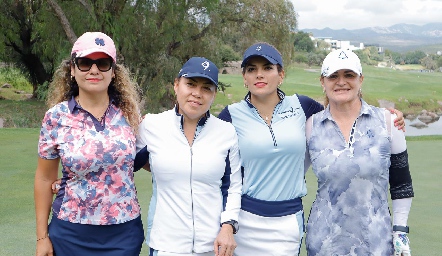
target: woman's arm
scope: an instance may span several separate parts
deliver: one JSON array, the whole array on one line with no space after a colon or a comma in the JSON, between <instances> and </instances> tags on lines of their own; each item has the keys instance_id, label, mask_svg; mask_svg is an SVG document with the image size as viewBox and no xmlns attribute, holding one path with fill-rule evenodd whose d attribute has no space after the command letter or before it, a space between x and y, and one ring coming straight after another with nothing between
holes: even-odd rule
<instances>
[{"instance_id":1,"label":"woman's arm","mask_svg":"<svg viewBox=\"0 0 442 256\"><path fill-rule=\"evenodd\" d=\"M311 164L310 153L309 155L308 144L311 136L312 128L313 116L311 116L307 119L305 127L306 144L306 148L304 164L304 172L305 174L308 170Z\"/></svg>"},{"instance_id":2,"label":"woman's arm","mask_svg":"<svg viewBox=\"0 0 442 256\"><path fill-rule=\"evenodd\" d=\"M393 240L395 255L409 255L410 251L410 243L407 235L409 227L407 223L412 201L414 194L411 176L409 169L407 147L404 133L400 130L394 128L395 124L395 121L391 121L392 117L390 113L386 113L387 118L386 118L390 133L391 141L391 155L390 159L391 163L389 170L389 174L390 192L392 201L393 215Z\"/></svg>"},{"instance_id":3,"label":"woman's arm","mask_svg":"<svg viewBox=\"0 0 442 256\"><path fill-rule=\"evenodd\" d=\"M221 218L220 222L221 228L214 242L214 249L215 255L224 256L228 256L233 255L233 252L237 245L234 239L234 231L231 225L222 223L232 220L238 222L238 217L241 205L242 176L241 171L241 163L237 135L232 125L232 135L230 139L232 141L232 145L229 150L228 157L227 155L229 161L224 161L230 165L226 166L224 176L222 177L221 192L223 196L223 211L221 214Z\"/></svg>"},{"instance_id":4,"label":"woman's arm","mask_svg":"<svg viewBox=\"0 0 442 256\"><path fill-rule=\"evenodd\" d=\"M36 255L52 255L52 245L48 236L48 222L53 196L51 185L57 178L58 174L59 158L50 160L39 158L35 175L34 188L34 195L36 219L36 232L37 240Z\"/></svg>"},{"instance_id":5,"label":"woman's arm","mask_svg":"<svg viewBox=\"0 0 442 256\"><path fill-rule=\"evenodd\" d=\"M147 135L147 128L148 126L147 115L145 115L139 126L138 133L136 139L136 152L137 152L136 156L134 160L134 172L135 172L142 168L150 172L150 166L148 161L149 157L149 152L147 149L147 143L148 143L146 135Z\"/></svg>"}]
</instances>

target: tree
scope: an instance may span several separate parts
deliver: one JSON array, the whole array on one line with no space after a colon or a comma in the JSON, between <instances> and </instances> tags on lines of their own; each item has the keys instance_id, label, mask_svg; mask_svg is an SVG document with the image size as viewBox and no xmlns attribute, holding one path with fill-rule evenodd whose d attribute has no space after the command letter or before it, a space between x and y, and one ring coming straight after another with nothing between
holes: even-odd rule
<instances>
[{"instance_id":1,"label":"tree","mask_svg":"<svg viewBox=\"0 0 442 256\"><path fill-rule=\"evenodd\" d=\"M396 52L391 52L391 57L394 63L397 64L405 64L404 56L400 53Z\"/></svg>"},{"instance_id":2,"label":"tree","mask_svg":"<svg viewBox=\"0 0 442 256\"><path fill-rule=\"evenodd\" d=\"M442 56L438 56L436 62L437 60L437 67L440 68L442 67Z\"/></svg>"},{"instance_id":3,"label":"tree","mask_svg":"<svg viewBox=\"0 0 442 256\"><path fill-rule=\"evenodd\" d=\"M318 51L329 51L331 48L331 44L326 42L325 40L317 40L316 42L317 46L318 47L316 47Z\"/></svg>"},{"instance_id":4,"label":"tree","mask_svg":"<svg viewBox=\"0 0 442 256\"><path fill-rule=\"evenodd\" d=\"M433 56L429 55L421 59L421 65L425 67L426 69L431 70L436 70L438 67L437 61L435 60Z\"/></svg>"},{"instance_id":5,"label":"tree","mask_svg":"<svg viewBox=\"0 0 442 256\"><path fill-rule=\"evenodd\" d=\"M404 57L405 64L421 64L421 59L422 59L427 56L423 51L413 51L411 52L407 52Z\"/></svg>"},{"instance_id":6,"label":"tree","mask_svg":"<svg viewBox=\"0 0 442 256\"><path fill-rule=\"evenodd\" d=\"M294 57L294 61L297 63L308 63L309 61L306 55L304 54L306 53L297 53Z\"/></svg>"},{"instance_id":7,"label":"tree","mask_svg":"<svg viewBox=\"0 0 442 256\"><path fill-rule=\"evenodd\" d=\"M50 79L51 74L47 72L45 65L49 62L50 66L50 60L40 57L41 53L37 46L41 41L36 24L38 23L38 12L42 6L42 1L23 1L3 0L0 5L0 24L1 38L4 43L4 52L1 53L0 58L4 61L14 63L26 73L29 75L35 93L38 84L41 84Z\"/></svg>"},{"instance_id":8,"label":"tree","mask_svg":"<svg viewBox=\"0 0 442 256\"><path fill-rule=\"evenodd\" d=\"M229 53L230 49L241 55L248 46L258 41L268 41L280 50L285 60L290 60L293 53L293 47L290 41L290 34L296 29L296 14L290 1L286 0L265 1L243 0L127 0L50 0L46 1L18 0L7 0L2 3L3 14L10 13L14 4L18 2L22 4L24 9L34 6L31 18L27 16L23 18L32 30L28 33L33 40L33 46L31 50L40 60L47 76L35 82L36 86L51 79L56 64L69 55L72 44L76 37L87 31L102 31L113 38L119 54L118 61L127 65L145 93L145 98L148 112L156 112L164 108L169 108L174 102L173 90L171 86L174 78L182 64L192 56L205 56L221 67L223 62L229 58L237 59L238 55ZM17 35L24 25L14 20L11 29L0 27L0 33L4 35ZM24 62L15 55L6 60L20 63ZM27 70L31 73L35 68L31 67ZM5 49L11 46L5 45Z\"/></svg>"},{"instance_id":9,"label":"tree","mask_svg":"<svg viewBox=\"0 0 442 256\"><path fill-rule=\"evenodd\" d=\"M293 37L294 37L294 47L296 51L309 52L310 52L314 51L315 47L313 42L311 39L309 34L302 31L298 31L300 32L295 33Z\"/></svg>"}]
</instances>

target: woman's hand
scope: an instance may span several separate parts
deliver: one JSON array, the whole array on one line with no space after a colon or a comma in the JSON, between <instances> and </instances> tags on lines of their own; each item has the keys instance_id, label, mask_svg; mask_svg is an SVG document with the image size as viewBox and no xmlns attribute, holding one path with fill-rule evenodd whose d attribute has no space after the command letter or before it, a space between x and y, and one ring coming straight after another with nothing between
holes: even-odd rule
<instances>
[{"instance_id":1,"label":"woman's hand","mask_svg":"<svg viewBox=\"0 0 442 256\"><path fill-rule=\"evenodd\" d=\"M60 188L61 188L60 184L61 186L61 180L59 177L58 179L54 181L51 185L52 192L53 194L57 194Z\"/></svg>"},{"instance_id":2,"label":"woman's hand","mask_svg":"<svg viewBox=\"0 0 442 256\"><path fill-rule=\"evenodd\" d=\"M53 256L53 247L49 237L47 237L37 241L36 249L36 253L35 256Z\"/></svg>"},{"instance_id":3,"label":"woman's hand","mask_svg":"<svg viewBox=\"0 0 442 256\"><path fill-rule=\"evenodd\" d=\"M237 246L236 242L234 239L233 231L233 227L232 226L228 224L223 224L225 225L222 225L221 229L214 243L214 246L215 256L233 256L234 251Z\"/></svg>"},{"instance_id":4,"label":"woman's hand","mask_svg":"<svg viewBox=\"0 0 442 256\"><path fill-rule=\"evenodd\" d=\"M404 133L405 131L405 121L404 116L402 112L396 109L390 108L387 109L393 114L396 114L397 116L397 117L394 121L395 128L396 126L398 130L403 130Z\"/></svg>"}]
</instances>

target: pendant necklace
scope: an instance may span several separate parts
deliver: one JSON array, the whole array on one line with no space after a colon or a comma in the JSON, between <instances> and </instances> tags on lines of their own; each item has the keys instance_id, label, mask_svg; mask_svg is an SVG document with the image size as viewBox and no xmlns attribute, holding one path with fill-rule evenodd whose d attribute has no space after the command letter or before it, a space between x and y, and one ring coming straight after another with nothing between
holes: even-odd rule
<instances>
[{"instance_id":1,"label":"pendant necklace","mask_svg":"<svg viewBox=\"0 0 442 256\"><path fill-rule=\"evenodd\" d=\"M266 123L267 121L268 123L269 119L268 115L262 114L261 113L257 108L257 110L260 116L264 119L265 119Z\"/></svg>"},{"instance_id":2,"label":"pendant necklace","mask_svg":"<svg viewBox=\"0 0 442 256\"><path fill-rule=\"evenodd\" d=\"M102 120L103 121L109 107L109 104L101 117L97 117L94 115L93 115L97 120L99 122L102 124ZM77 101L78 105L84 109L81 105L80 102L79 96L78 94Z\"/></svg>"}]
</instances>

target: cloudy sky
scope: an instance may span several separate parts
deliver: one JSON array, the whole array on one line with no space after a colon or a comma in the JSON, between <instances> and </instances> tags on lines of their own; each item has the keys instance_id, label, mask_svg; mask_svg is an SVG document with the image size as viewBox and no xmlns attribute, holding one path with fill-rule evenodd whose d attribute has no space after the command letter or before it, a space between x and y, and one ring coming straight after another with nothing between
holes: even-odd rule
<instances>
[{"instance_id":1,"label":"cloudy sky","mask_svg":"<svg viewBox=\"0 0 442 256\"><path fill-rule=\"evenodd\" d=\"M442 22L442 0L291 0L298 15L298 29L314 28L321 29L328 27L334 29L354 29L377 26L386 27L396 24L403 23L419 25L434 22Z\"/></svg>"}]
</instances>

